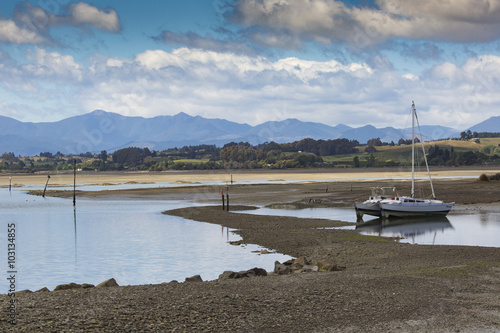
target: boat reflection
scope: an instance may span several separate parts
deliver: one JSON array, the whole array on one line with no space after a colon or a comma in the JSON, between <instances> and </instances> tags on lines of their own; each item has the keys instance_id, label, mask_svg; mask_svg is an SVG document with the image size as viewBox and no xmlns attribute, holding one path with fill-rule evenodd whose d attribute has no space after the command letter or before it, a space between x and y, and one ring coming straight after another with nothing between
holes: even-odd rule
<instances>
[{"instance_id":1,"label":"boat reflection","mask_svg":"<svg viewBox=\"0 0 500 333\"><path fill-rule=\"evenodd\" d=\"M443 232L447 229L454 229L447 217L434 216L432 217L409 218L389 219L377 218L356 226L356 230L360 231L366 235L374 235L387 237L411 239L411 243L415 245L415 237L426 234L433 234L433 239L432 244L434 245L436 236L439 232Z\"/></svg>"}]
</instances>

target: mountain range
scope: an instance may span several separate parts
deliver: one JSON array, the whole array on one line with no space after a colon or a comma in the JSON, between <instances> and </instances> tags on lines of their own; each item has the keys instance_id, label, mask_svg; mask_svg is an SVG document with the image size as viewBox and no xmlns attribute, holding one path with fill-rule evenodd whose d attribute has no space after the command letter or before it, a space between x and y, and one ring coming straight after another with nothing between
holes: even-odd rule
<instances>
[{"instance_id":1,"label":"mountain range","mask_svg":"<svg viewBox=\"0 0 500 333\"><path fill-rule=\"evenodd\" d=\"M153 150L158 150L189 145L210 144L221 146L231 141L257 144L272 141L280 143L291 142L305 138L322 139L326 140L330 139L345 138L365 143L372 138L379 138L384 142L397 141L401 138L411 138L411 128L398 129L391 127L379 128L369 125L363 127L355 128L340 124L334 127L319 123L300 121L296 119L288 119L281 121L270 121L254 126L229 121L222 119L211 119L179 113L173 116L158 116L153 118L129 117L101 110L96 111L54 122L42 122L38 123L22 122L8 117L0 116L0 154L4 152L12 152L18 155L34 156L42 152L56 152L78 154L88 152L96 153L104 150L111 152L124 147L147 147ZM425 140L433 140L460 136L460 132L451 128L440 126L421 126L422 134ZM493 117L470 128L473 132L496 132L500 127L500 117Z\"/></svg>"}]
</instances>

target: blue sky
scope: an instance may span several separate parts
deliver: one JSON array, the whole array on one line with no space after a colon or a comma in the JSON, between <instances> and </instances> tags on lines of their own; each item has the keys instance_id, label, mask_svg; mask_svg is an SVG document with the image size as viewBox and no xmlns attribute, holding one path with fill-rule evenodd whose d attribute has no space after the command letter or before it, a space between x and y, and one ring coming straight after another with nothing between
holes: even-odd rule
<instances>
[{"instance_id":1,"label":"blue sky","mask_svg":"<svg viewBox=\"0 0 500 333\"><path fill-rule=\"evenodd\" d=\"M356 127L369 124L379 127L408 127L411 100L415 100L422 124L442 125L462 130L490 117L500 115L500 0L457 0L452 3L427 0L415 2L399 0L351 1L316 0L266 0L103 1L29 0L0 2L0 115L31 122L53 121L101 109L129 116L150 117L183 113L211 118L221 118L254 125L270 120L293 118L333 125L344 124Z\"/></svg>"}]
</instances>

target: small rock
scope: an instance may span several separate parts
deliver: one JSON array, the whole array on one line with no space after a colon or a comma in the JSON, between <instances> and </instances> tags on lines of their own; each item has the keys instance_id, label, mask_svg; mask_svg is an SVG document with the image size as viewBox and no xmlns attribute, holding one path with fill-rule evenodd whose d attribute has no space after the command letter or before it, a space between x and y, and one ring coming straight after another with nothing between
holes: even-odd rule
<instances>
[{"instance_id":1,"label":"small rock","mask_svg":"<svg viewBox=\"0 0 500 333\"><path fill-rule=\"evenodd\" d=\"M318 272L319 270L318 266L314 265L304 265L302 268L303 272Z\"/></svg>"},{"instance_id":2,"label":"small rock","mask_svg":"<svg viewBox=\"0 0 500 333\"><path fill-rule=\"evenodd\" d=\"M46 287L44 287L36 291L34 291L38 293L39 292L50 292L50 290Z\"/></svg>"},{"instance_id":3,"label":"small rock","mask_svg":"<svg viewBox=\"0 0 500 333\"><path fill-rule=\"evenodd\" d=\"M297 258L292 262L295 264L299 264L303 266L308 265L310 265L311 264L309 260L304 256L300 256L302 257Z\"/></svg>"},{"instance_id":4,"label":"small rock","mask_svg":"<svg viewBox=\"0 0 500 333\"><path fill-rule=\"evenodd\" d=\"M249 271L240 271L236 273L238 275L234 278L242 278L254 276L256 275L252 272L253 273L249 273Z\"/></svg>"},{"instance_id":5,"label":"small rock","mask_svg":"<svg viewBox=\"0 0 500 333\"><path fill-rule=\"evenodd\" d=\"M24 289L26 290L23 290L15 292L15 294L19 294L32 293L32 291L28 289Z\"/></svg>"},{"instance_id":6,"label":"small rock","mask_svg":"<svg viewBox=\"0 0 500 333\"><path fill-rule=\"evenodd\" d=\"M119 286L115 279L113 278L107 280L102 282L95 287L98 288L111 287L115 287Z\"/></svg>"},{"instance_id":7,"label":"small rock","mask_svg":"<svg viewBox=\"0 0 500 333\"><path fill-rule=\"evenodd\" d=\"M185 278L185 282L203 282L203 281L200 275L193 275L195 276Z\"/></svg>"},{"instance_id":8,"label":"small rock","mask_svg":"<svg viewBox=\"0 0 500 333\"><path fill-rule=\"evenodd\" d=\"M88 288L92 288L96 287L92 284L84 283L82 284L82 288L86 289Z\"/></svg>"},{"instance_id":9,"label":"small rock","mask_svg":"<svg viewBox=\"0 0 500 333\"><path fill-rule=\"evenodd\" d=\"M275 261L275 263L274 272L279 275L282 275L289 274L291 271L288 266L287 266L283 264L279 263L279 261Z\"/></svg>"},{"instance_id":10,"label":"small rock","mask_svg":"<svg viewBox=\"0 0 500 333\"><path fill-rule=\"evenodd\" d=\"M314 265L318 266L318 267L320 271L325 271L329 270L327 268L331 266L332 264L324 260L319 260L315 262Z\"/></svg>"},{"instance_id":11,"label":"small rock","mask_svg":"<svg viewBox=\"0 0 500 333\"><path fill-rule=\"evenodd\" d=\"M233 271L224 271L223 273L219 275L218 280L233 279L236 277L237 273Z\"/></svg>"},{"instance_id":12,"label":"small rock","mask_svg":"<svg viewBox=\"0 0 500 333\"><path fill-rule=\"evenodd\" d=\"M67 284L62 284L55 287L54 291L65 290L78 289L82 288L82 285L80 284L74 283L71 283Z\"/></svg>"},{"instance_id":13,"label":"small rock","mask_svg":"<svg viewBox=\"0 0 500 333\"><path fill-rule=\"evenodd\" d=\"M267 271L265 270L266 269L260 268L255 267L247 271L250 272L248 273L253 272L255 276L267 276Z\"/></svg>"}]
</instances>

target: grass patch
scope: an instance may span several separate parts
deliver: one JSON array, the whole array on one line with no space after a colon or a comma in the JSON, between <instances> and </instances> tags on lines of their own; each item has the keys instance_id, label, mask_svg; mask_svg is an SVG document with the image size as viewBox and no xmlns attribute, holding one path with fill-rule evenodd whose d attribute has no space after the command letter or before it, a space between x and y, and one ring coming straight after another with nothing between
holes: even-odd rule
<instances>
[{"instance_id":1,"label":"grass patch","mask_svg":"<svg viewBox=\"0 0 500 333\"><path fill-rule=\"evenodd\" d=\"M181 159L173 160L174 163L187 163L196 164L205 163L209 162L210 159L208 158L204 158L206 159Z\"/></svg>"}]
</instances>

